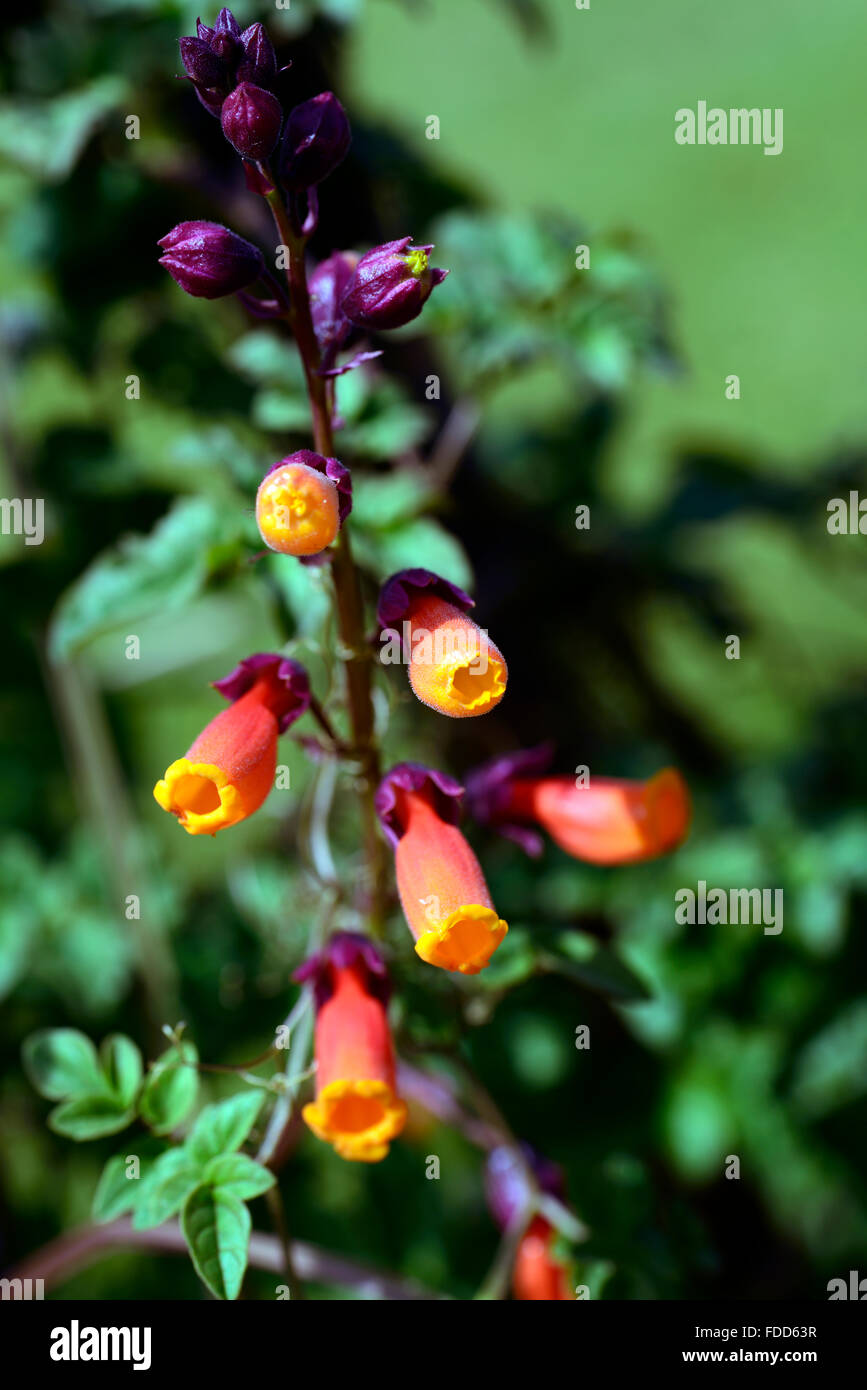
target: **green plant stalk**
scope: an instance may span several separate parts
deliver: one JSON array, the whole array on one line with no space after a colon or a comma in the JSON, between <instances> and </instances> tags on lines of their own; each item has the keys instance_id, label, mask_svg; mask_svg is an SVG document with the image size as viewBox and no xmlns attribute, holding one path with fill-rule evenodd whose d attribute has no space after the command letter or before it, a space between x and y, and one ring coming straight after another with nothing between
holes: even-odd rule
<instances>
[{"instance_id":1,"label":"green plant stalk","mask_svg":"<svg viewBox=\"0 0 867 1390\"><path fill-rule=\"evenodd\" d=\"M380 935L385 915L385 849L378 826L373 798L381 775L379 751L376 743L371 673L372 655L365 636L364 613L359 574L353 559L348 526L341 526L331 560L337 617L346 673L347 697L352 737L352 754L361 764L360 795L366 857L370 882L368 913L371 930ZM290 299L288 318L303 366L310 407L315 450L324 456L333 456L334 446L331 414L326 379L319 375L320 353L313 326L305 261L305 238L294 227L282 195L268 165L262 165L262 171L273 187L266 197L282 243L290 252L286 275Z\"/></svg>"}]
</instances>

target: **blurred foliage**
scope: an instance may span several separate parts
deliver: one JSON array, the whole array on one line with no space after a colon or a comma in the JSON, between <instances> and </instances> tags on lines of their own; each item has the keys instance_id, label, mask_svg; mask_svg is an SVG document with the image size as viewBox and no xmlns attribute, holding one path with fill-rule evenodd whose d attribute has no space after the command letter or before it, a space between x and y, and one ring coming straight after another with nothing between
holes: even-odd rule
<instances>
[{"instance_id":1,"label":"blurred foliage","mask_svg":"<svg viewBox=\"0 0 867 1390\"><path fill-rule=\"evenodd\" d=\"M492 717L447 728L389 678L379 696L390 758L425 757L458 774L494 752L555 737L561 764L638 777L673 761L696 794L695 830L685 847L662 863L601 872L550 850L538 865L496 840L476 837L495 898L514 928L487 973L459 983L419 965L397 917L389 926L400 1043L409 1052L460 1048L518 1133L566 1166L571 1198L592 1235L576 1252L578 1276L604 1298L816 1296L864 1250L867 1025L862 987L867 951L856 927L867 891L862 685L867 643L861 538L828 536L826 501L866 485L863 454L831 450L808 475L760 481L750 462L707 445L681 448L664 500L639 522L616 511L604 486L639 373L677 368L666 326L666 296L637 240L515 210L481 206L471 191L414 156L396 133L356 120L353 153L325 188L316 254L414 231L452 272L417 325L386 343L382 359L337 381L341 454L355 470L354 543L369 585L404 564L427 565L476 590L483 621L510 659L510 697ZM265 464L308 441L300 375L291 346L229 305L188 301L157 267L155 242L174 222L196 215L228 220L250 238L268 236L213 123L174 76L176 34L192 30L193 8L150 0L55 0L8 27L0 54L0 437L3 495L46 498L45 543L0 537L7 679L2 694L0 1020L0 1259L14 1259L73 1223L129 1211L116 1132L128 1124L144 1169L134 1220L148 1226L183 1208L202 1278L217 1295L232 1294L259 1176L227 1161L254 1124L262 1092L206 1076L200 1097L194 1058L233 1067L262 1052L295 995L287 977L301 959L322 895L289 849L311 814L312 769L295 742L280 745L292 778L253 821L202 847L157 812L149 788L218 706L207 684L257 645L290 642L322 686L335 677L322 571L259 557L252 501ZM497 1244L482 1198L479 1155L462 1135L415 1112L405 1138L378 1168L348 1165L307 1136L280 1178L294 1234L467 1297L481 1284ZM350 82L341 62L344 25L364 21L364 4L322 0L281 10L239 3L241 19L264 18L292 60L298 95ZM676 925L674 891L698 883L783 888L785 930ZM197 1297L201 1287L189 1266L150 1255L116 1255L66 1283L68 1296ZM339 798L333 837L341 875L352 880L358 828ZM273 1276L249 1272L248 1296L274 1297ZM540 25L536 5L507 4L530 34ZM245 1112L210 1144L226 1103ZM575 246L592 244L591 269L575 271ZM441 1182L423 1180L428 1153L441 1157ZM727 635L741 636L741 660L724 660ZM723 1177L729 1154L741 1156L740 1182ZM125 139L127 114L141 117L141 139ZM590 530L575 528L577 506L590 506ZM573 1045L580 1024L591 1028L589 1051Z\"/></svg>"}]
</instances>

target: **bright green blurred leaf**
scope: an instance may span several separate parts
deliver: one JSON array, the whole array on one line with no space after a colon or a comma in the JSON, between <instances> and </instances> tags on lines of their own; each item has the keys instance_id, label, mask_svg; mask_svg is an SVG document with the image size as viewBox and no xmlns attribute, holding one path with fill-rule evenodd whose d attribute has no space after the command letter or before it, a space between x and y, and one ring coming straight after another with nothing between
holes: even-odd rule
<instances>
[{"instance_id":1,"label":"bright green blurred leaf","mask_svg":"<svg viewBox=\"0 0 867 1390\"><path fill-rule=\"evenodd\" d=\"M183 1121L194 1106L198 1093L197 1050L192 1042L182 1041L178 1048L172 1048L157 1061L146 1077L139 1101L139 1112L143 1120L157 1134L167 1134Z\"/></svg>"},{"instance_id":2,"label":"bright green blurred leaf","mask_svg":"<svg viewBox=\"0 0 867 1390\"><path fill-rule=\"evenodd\" d=\"M25 1069L32 1083L40 1094L51 1100L63 1100L106 1092L106 1082L94 1044L81 1032L71 1029L47 1029L31 1035L23 1044L23 1058Z\"/></svg>"},{"instance_id":3,"label":"bright green blurred leaf","mask_svg":"<svg viewBox=\"0 0 867 1390\"><path fill-rule=\"evenodd\" d=\"M238 1297L246 1268L251 1222L249 1211L242 1201L226 1193L204 1186L198 1188L188 1197L183 1210L181 1224L197 1273L214 1295L220 1299L233 1300Z\"/></svg>"},{"instance_id":4,"label":"bright green blurred leaf","mask_svg":"<svg viewBox=\"0 0 867 1390\"><path fill-rule=\"evenodd\" d=\"M248 1090L205 1108L198 1117L186 1142L190 1155L202 1165L212 1158L238 1149L247 1137L257 1118L265 1098L261 1091Z\"/></svg>"},{"instance_id":5,"label":"bright green blurred leaf","mask_svg":"<svg viewBox=\"0 0 867 1390\"><path fill-rule=\"evenodd\" d=\"M273 1173L250 1157L239 1153L224 1153L208 1162L203 1171L203 1181L223 1193L231 1195L241 1200L249 1200L264 1193L272 1187L276 1180Z\"/></svg>"}]
</instances>

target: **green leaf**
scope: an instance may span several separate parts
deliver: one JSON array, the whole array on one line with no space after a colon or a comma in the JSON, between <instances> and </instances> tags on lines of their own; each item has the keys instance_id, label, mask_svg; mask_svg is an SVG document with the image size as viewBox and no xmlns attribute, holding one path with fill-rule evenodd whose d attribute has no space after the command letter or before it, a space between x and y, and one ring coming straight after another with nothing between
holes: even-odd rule
<instances>
[{"instance_id":1,"label":"green leaf","mask_svg":"<svg viewBox=\"0 0 867 1390\"><path fill-rule=\"evenodd\" d=\"M238 1297L246 1268L251 1222L248 1208L236 1197L203 1185L189 1195L183 1209L181 1225L197 1274L218 1299L233 1300Z\"/></svg>"},{"instance_id":2,"label":"green leaf","mask_svg":"<svg viewBox=\"0 0 867 1390\"><path fill-rule=\"evenodd\" d=\"M204 1181L220 1191L242 1200L249 1200L266 1192L276 1181L274 1174L250 1157L239 1152L221 1155L209 1161L203 1172Z\"/></svg>"},{"instance_id":3,"label":"green leaf","mask_svg":"<svg viewBox=\"0 0 867 1390\"><path fill-rule=\"evenodd\" d=\"M178 1212L189 1195L202 1181L202 1166L191 1157L186 1146L168 1150L158 1158L148 1174L142 1179L133 1219L134 1229L141 1230L156 1227Z\"/></svg>"},{"instance_id":4,"label":"green leaf","mask_svg":"<svg viewBox=\"0 0 867 1390\"><path fill-rule=\"evenodd\" d=\"M48 1125L53 1131L79 1142L87 1141L116 1133L127 1127L134 1117L134 1110L123 1106L117 1098L106 1094L94 1094L82 1096L58 1106L49 1114Z\"/></svg>"},{"instance_id":5,"label":"green leaf","mask_svg":"<svg viewBox=\"0 0 867 1390\"><path fill-rule=\"evenodd\" d=\"M205 1164L209 1159L237 1150L247 1137L257 1118L265 1098L261 1091L249 1090L238 1093L226 1100L206 1107L199 1116L188 1138L186 1145L192 1157L201 1164Z\"/></svg>"},{"instance_id":6,"label":"green leaf","mask_svg":"<svg viewBox=\"0 0 867 1390\"><path fill-rule=\"evenodd\" d=\"M269 570L273 580L280 588L297 626L297 632L302 635L317 633L322 626L331 607L330 576L324 573L326 567L287 564L284 555L270 554L260 562Z\"/></svg>"},{"instance_id":7,"label":"green leaf","mask_svg":"<svg viewBox=\"0 0 867 1390\"><path fill-rule=\"evenodd\" d=\"M668 359L661 292L653 276L622 239L593 237L592 265L576 274L575 247L589 239L578 227L553 218L463 212L446 215L433 231L438 256L453 272L444 288L433 296L425 312L426 330L443 333L462 389L470 391L516 377L535 365L552 364L565 373L572 391L590 381L604 389L623 388L640 361L662 366Z\"/></svg>"},{"instance_id":8,"label":"green leaf","mask_svg":"<svg viewBox=\"0 0 867 1390\"><path fill-rule=\"evenodd\" d=\"M253 402L252 416L254 424L263 430L275 432L294 432L303 433L309 429L309 405L301 396L293 397L279 390L266 390L258 393Z\"/></svg>"},{"instance_id":9,"label":"green leaf","mask_svg":"<svg viewBox=\"0 0 867 1390\"><path fill-rule=\"evenodd\" d=\"M40 1094L51 1100L61 1100L105 1092L106 1084L95 1047L89 1038L79 1031L65 1028L42 1030L30 1036L23 1045L23 1063L30 1080Z\"/></svg>"},{"instance_id":10,"label":"green leaf","mask_svg":"<svg viewBox=\"0 0 867 1390\"><path fill-rule=\"evenodd\" d=\"M124 1108L132 1107L143 1075L142 1055L136 1045L128 1036L116 1034L106 1038L101 1045L100 1052L103 1069L110 1089Z\"/></svg>"},{"instance_id":11,"label":"green leaf","mask_svg":"<svg viewBox=\"0 0 867 1390\"><path fill-rule=\"evenodd\" d=\"M415 474L404 470L396 470L386 475L361 475L353 481L353 501L352 524L375 530L384 530L414 517L430 503L433 496L424 481Z\"/></svg>"},{"instance_id":12,"label":"green leaf","mask_svg":"<svg viewBox=\"0 0 867 1390\"><path fill-rule=\"evenodd\" d=\"M200 594L212 572L237 563L242 550L244 519L238 509L207 497L186 497L178 500L148 536L132 535L121 539L117 546L99 556L63 595L51 627L51 646L56 656L64 657L98 635L155 613L182 607Z\"/></svg>"},{"instance_id":13,"label":"green leaf","mask_svg":"<svg viewBox=\"0 0 867 1390\"><path fill-rule=\"evenodd\" d=\"M115 76L104 76L77 90L43 101L6 100L0 106L0 153L45 181L60 181L68 176L93 132L111 110L121 102L126 88L125 82Z\"/></svg>"},{"instance_id":14,"label":"green leaf","mask_svg":"<svg viewBox=\"0 0 867 1390\"><path fill-rule=\"evenodd\" d=\"M245 334L231 345L226 355L231 366L241 375L255 382L284 387L288 381L296 390L299 397L306 399L303 371L294 343L266 328L260 328Z\"/></svg>"},{"instance_id":15,"label":"green leaf","mask_svg":"<svg viewBox=\"0 0 867 1390\"><path fill-rule=\"evenodd\" d=\"M463 588L473 587L472 570L462 545L433 518L419 517L385 531L360 530L354 533L361 562L383 579L400 569L417 566L427 568L442 575Z\"/></svg>"},{"instance_id":16,"label":"green leaf","mask_svg":"<svg viewBox=\"0 0 867 1390\"><path fill-rule=\"evenodd\" d=\"M107 1161L99 1180L92 1202L91 1214L94 1221L101 1223L110 1221L132 1209L136 1203L141 1189L142 1178L132 1178L127 1176L128 1163L126 1155L115 1155Z\"/></svg>"},{"instance_id":17,"label":"green leaf","mask_svg":"<svg viewBox=\"0 0 867 1390\"><path fill-rule=\"evenodd\" d=\"M179 1048L172 1048L156 1062L146 1078L139 1101L139 1112L143 1120L157 1134L168 1134L185 1118L194 1105L198 1094L199 1079L196 1065L198 1058L197 1050L192 1042L183 1041Z\"/></svg>"}]
</instances>

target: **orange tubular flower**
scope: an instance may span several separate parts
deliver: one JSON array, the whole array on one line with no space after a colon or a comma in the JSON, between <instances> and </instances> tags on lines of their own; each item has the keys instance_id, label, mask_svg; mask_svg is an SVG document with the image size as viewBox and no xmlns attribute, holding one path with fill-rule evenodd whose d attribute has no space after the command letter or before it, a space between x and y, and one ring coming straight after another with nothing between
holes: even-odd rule
<instances>
[{"instance_id":1,"label":"orange tubular flower","mask_svg":"<svg viewBox=\"0 0 867 1390\"><path fill-rule=\"evenodd\" d=\"M512 1288L515 1299L525 1301L571 1301L573 1297L568 1278L568 1270L555 1256L551 1250L558 1235L549 1222L541 1216L536 1216L530 1223L519 1244L513 1269Z\"/></svg>"},{"instance_id":2,"label":"orange tubular flower","mask_svg":"<svg viewBox=\"0 0 867 1390\"><path fill-rule=\"evenodd\" d=\"M415 951L427 963L462 974L477 974L485 967L508 931L507 923L498 917L477 858L456 825L463 789L452 778L414 763L399 764L383 780L376 794L376 805L385 834L395 848L397 885L404 914L415 941Z\"/></svg>"},{"instance_id":3,"label":"orange tubular flower","mask_svg":"<svg viewBox=\"0 0 867 1390\"><path fill-rule=\"evenodd\" d=\"M577 784L570 777L536 775L549 765L551 748L545 747L500 757L468 776L468 801L473 818L494 826L533 855L541 853L542 839L529 825L540 825L561 848L578 859L601 865L620 865L654 858L674 849L688 834L691 812L689 793L681 774L667 767L644 782L591 777L586 785Z\"/></svg>"},{"instance_id":4,"label":"orange tubular flower","mask_svg":"<svg viewBox=\"0 0 867 1390\"><path fill-rule=\"evenodd\" d=\"M303 666L276 654L259 653L243 661L231 674L213 686L233 703L208 724L183 757L172 763L153 791L159 806L175 815L188 834L213 834L248 817L262 804L274 783L278 735L305 712L310 702L309 680Z\"/></svg>"},{"instance_id":5,"label":"orange tubular flower","mask_svg":"<svg viewBox=\"0 0 867 1390\"><path fill-rule=\"evenodd\" d=\"M266 474L258 489L256 504L257 525L262 539L269 548L281 553L301 557L316 555L332 543L351 509L351 484L349 470L333 458L326 458L308 450L301 450L275 463Z\"/></svg>"},{"instance_id":6,"label":"orange tubular flower","mask_svg":"<svg viewBox=\"0 0 867 1390\"><path fill-rule=\"evenodd\" d=\"M401 1132L406 1122L406 1104L396 1096L394 1056L386 1013L388 986L384 961L374 945L362 936L347 932L335 933L324 950L306 962L294 977L313 984L317 1007L315 1035L316 1099L303 1108L302 1117L317 1137L331 1144L341 1157L353 1161L378 1162L388 1154L389 1142Z\"/></svg>"},{"instance_id":7,"label":"orange tubular flower","mask_svg":"<svg viewBox=\"0 0 867 1390\"><path fill-rule=\"evenodd\" d=\"M400 653L408 662L408 676L413 691L422 702L448 716L464 718L486 714L498 704L505 693L508 675L505 660L497 647L467 613L475 605L469 595L456 586L425 569L407 569L392 576L382 588L378 610L383 645L382 661L397 660Z\"/></svg>"}]
</instances>

